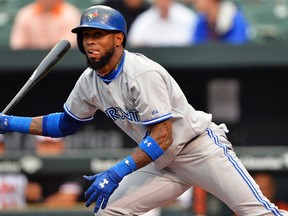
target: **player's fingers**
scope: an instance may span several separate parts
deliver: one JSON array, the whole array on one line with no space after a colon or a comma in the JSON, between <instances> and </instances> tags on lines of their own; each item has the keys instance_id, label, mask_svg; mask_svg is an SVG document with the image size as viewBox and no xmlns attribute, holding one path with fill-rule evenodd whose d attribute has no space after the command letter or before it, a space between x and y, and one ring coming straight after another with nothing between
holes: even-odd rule
<instances>
[{"instance_id":1,"label":"player's fingers","mask_svg":"<svg viewBox=\"0 0 288 216\"><path fill-rule=\"evenodd\" d=\"M93 193L98 191L97 188L97 186L96 188L93 184L85 191L84 195L85 199L86 199L90 198Z\"/></svg>"},{"instance_id":2,"label":"player's fingers","mask_svg":"<svg viewBox=\"0 0 288 216\"><path fill-rule=\"evenodd\" d=\"M90 175L92 176L83 175L83 178L88 181L94 181L96 179L97 175Z\"/></svg>"},{"instance_id":3,"label":"player's fingers","mask_svg":"<svg viewBox=\"0 0 288 216\"><path fill-rule=\"evenodd\" d=\"M102 204L101 209L105 209L107 205L109 198L110 197L106 198L108 197L104 197Z\"/></svg>"},{"instance_id":4,"label":"player's fingers","mask_svg":"<svg viewBox=\"0 0 288 216\"><path fill-rule=\"evenodd\" d=\"M98 195L97 191L95 191L95 192L91 194L91 195L85 204L86 207L89 207L93 202L94 201L97 199Z\"/></svg>"},{"instance_id":5,"label":"player's fingers","mask_svg":"<svg viewBox=\"0 0 288 216\"><path fill-rule=\"evenodd\" d=\"M97 199L97 201L94 209L94 213L98 212L98 211L100 207L100 205L103 210L103 203L102 206L101 206L102 200L103 202L104 196L101 194L100 194Z\"/></svg>"}]
</instances>

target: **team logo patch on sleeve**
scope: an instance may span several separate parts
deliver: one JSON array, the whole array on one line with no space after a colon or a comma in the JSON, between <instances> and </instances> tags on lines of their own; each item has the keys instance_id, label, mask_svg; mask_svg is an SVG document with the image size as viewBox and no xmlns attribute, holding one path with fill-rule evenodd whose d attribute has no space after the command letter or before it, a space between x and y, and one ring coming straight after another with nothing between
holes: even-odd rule
<instances>
[{"instance_id":1,"label":"team logo patch on sleeve","mask_svg":"<svg viewBox=\"0 0 288 216\"><path fill-rule=\"evenodd\" d=\"M158 110L153 110L152 113L153 116L159 113Z\"/></svg>"}]
</instances>

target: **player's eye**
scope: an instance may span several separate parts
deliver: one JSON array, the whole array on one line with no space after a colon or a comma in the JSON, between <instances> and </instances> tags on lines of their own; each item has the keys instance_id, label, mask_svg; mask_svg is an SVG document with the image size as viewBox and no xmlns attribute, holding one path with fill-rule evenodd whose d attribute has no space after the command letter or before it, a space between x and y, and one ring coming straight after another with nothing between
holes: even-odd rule
<instances>
[{"instance_id":1,"label":"player's eye","mask_svg":"<svg viewBox=\"0 0 288 216\"><path fill-rule=\"evenodd\" d=\"M82 37L86 39L90 37L90 34L88 33L83 33L82 35L84 36Z\"/></svg>"},{"instance_id":2,"label":"player's eye","mask_svg":"<svg viewBox=\"0 0 288 216\"><path fill-rule=\"evenodd\" d=\"M99 31L95 32L83 32L83 38L87 39L91 38L93 39L97 39L102 37L106 35L104 32L99 32L101 31L97 32Z\"/></svg>"},{"instance_id":3,"label":"player's eye","mask_svg":"<svg viewBox=\"0 0 288 216\"><path fill-rule=\"evenodd\" d=\"M104 36L105 35L101 32L94 32L92 35L93 38L99 38Z\"/></svg>"}]
</instances>

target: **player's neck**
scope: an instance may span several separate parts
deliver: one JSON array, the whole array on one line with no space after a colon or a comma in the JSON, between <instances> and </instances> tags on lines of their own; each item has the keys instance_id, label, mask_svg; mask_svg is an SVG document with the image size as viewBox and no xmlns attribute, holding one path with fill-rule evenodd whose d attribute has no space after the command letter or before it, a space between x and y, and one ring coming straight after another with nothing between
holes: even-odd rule
<instances>
[{"instance_id":1,"label":"player's neck","mask_svg":"<svg viewBox=\"0 0 288 216\"><path fill-rule=\"evenodd\" d=\"M120 52L115 55L115 56L116 57L111 59L111 63L112 64L108 64L100 70L97 70L96 73L100 76L102 77L107 75L116 70L117 70L118 67L124 55L124 49L120 54ZM113 62L113 59L116 59L116 61L114 60ZM113 66L111 67L110 65L111 65Z\"/></svg>"}]
</instances>

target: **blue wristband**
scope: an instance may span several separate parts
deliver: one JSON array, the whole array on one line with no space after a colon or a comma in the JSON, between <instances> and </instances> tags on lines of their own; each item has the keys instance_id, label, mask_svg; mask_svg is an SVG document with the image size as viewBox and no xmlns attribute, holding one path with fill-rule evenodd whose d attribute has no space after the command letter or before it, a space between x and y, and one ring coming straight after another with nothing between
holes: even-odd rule
<instances>
[{"instance_id":1,"label":"blue wristband","mask_svg":"<svg viewBox=\"0 0 288 216\"><path fill-rule=\"evenodd\" d=\"M147 136L146 138L142 140L142 141L139 145L140 148L154 161L160 157L160 156L164 154L164 152L158 144L151 136Z\"/></svg>"},{"instance_id":2,"label":"blue wristband","mask_svg":"<svg viewBox=\"0 0 288 216\"><path fill-rule=\"evenodd\" d=\"M18 132L28 134L30 129L30 125L32 121L32 118L30 117L21 117L15 116L3 115L3 126L1 123L1 128L2 126L4 130L8 132Z\"/></svg>"},{"instance_id":3,"label":"blue wristband","mask_svg":"<svg viewBox=\"0 0 288 216\"><path fill-rule=\"evenodd\" d=\"M131 173L136 170L137 170L137 168L136 164L134 160L130 155L123 160L118 163L112 167L110 168L112 169L122 178L127 175Z\"/></svg>"}]
</instances>

